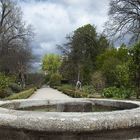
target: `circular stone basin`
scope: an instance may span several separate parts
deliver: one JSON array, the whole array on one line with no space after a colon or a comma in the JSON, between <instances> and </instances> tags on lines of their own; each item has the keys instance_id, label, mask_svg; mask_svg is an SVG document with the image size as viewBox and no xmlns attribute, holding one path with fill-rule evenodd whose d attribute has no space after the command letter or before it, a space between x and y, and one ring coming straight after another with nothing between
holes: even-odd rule
<instances>
[{"instance_id":1,"label":"circular stone basin","mask_svg":"<svg viewBox=\"0 0 140 140\"><path fill-rule=\"evenodd\" d=\"M0 140L51 140L95 140L123 140L136 139L140 139L140 102L131 101L127 101L100 99L69 99L65 100L20 100L0 102ZM105 110L102 112L96 112L99 110L93 109L95 107L104 108L111 108L111 111ZM44 112L43 108L48 109ZM104 112L105 111L110 111L108 112Z\"/></svg>"},{"instance_id":2,"label":"circular stone basin","mask_svg":"<svg viewBox=\"0 0 140 140\"><path fill-rule=\"evenodd\" d=\"M87 101L80 101L82 102L78 101L80 102L66 102L54 103L52 104L50 103L46 105L38 106L25 107L23 108L18 108L18 110L25 110L34 111L49 112L91 112L92 110L92 103Z\"/></svg>"},{"instance_id":3,"label":"circular stone basin","mask_svg":"<svg viewBox=\"0 0 140 140\"><path fill-rule=\"evenodd\" d=\"M34 105L26 107L14 108L14 109L18 110L29 111L33 111L48 112L103 112L112 111L119 110L123 110L123 108L112 107L110 106L96 105L91 102L87 101L78 101L72 102L74 101L62 102L63 101L59 102L51 104L51 103L44 105L34 106Z\"/></svg>"}]
</instances>

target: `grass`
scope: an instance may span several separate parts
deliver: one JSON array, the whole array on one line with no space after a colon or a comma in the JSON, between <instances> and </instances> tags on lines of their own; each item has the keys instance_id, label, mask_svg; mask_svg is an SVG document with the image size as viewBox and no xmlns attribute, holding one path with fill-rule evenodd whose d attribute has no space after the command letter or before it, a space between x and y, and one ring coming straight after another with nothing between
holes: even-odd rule
<instances>
[{"instance_id":1,"label":"grass","mask_svg":"<svg viewBox=\"0 0 140 140\"><path fill-rule=\"evenodd\" d=\"M26 99L30 97L35 91L35 88L31 88L31 89L26 90L16 94L11 95L5 98L5 100L9 100L20 99Z\"/></svg>"}]
</instances>

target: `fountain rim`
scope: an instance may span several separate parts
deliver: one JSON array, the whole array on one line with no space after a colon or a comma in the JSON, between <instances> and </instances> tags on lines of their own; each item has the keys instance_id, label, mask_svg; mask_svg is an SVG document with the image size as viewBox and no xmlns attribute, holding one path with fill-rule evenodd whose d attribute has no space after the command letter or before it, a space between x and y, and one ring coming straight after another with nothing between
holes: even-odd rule
<instances>
[{"instance_id":1,"label":"fountain rim","mask_svg":"<svg viewBox=\"0 0 140 140\"><path fill-rule=\"evenodd\" d=\"M61 100L66 102L69 101L85 101L102 102L100 103L109 102L115 104L120 103L127 104L127 103L139 106L137 108L129 109L118 111L96 113L92 112L77 113L67 112L68 113L62 112L45 112L23 111L19 111L11 109L7 109L2 107L0 107L0 127L12 128L17 129L22 129L36 131L58 132L89 132L107 130L125 129L132 128L140 128L140 102L136 101L123 100L101 99L94 99L90 98L90 99L81 98L79 99L69 99ZM47 102L60 102L60 100L32 100L26 99L25 100L21 100L5 101L1 102L0 105L1 106L5 104L14 103L21 102L19 103L40 102L38 101Z\"/></svg>"}]
</instances>

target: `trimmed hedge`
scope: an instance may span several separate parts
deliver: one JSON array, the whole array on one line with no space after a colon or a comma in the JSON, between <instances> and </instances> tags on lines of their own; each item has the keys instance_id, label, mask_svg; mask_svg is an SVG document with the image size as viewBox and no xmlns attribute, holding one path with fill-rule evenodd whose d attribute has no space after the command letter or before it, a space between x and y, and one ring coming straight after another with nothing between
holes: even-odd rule
<instances>
[{"instance_id":1,"label":"trimmed hedge","mask_svg":"<svg viewBox=\"0 0 140 140\"><path fill-rule=\"evenodd\" d=\"M88 94L80 91L78 90L72 89L64 88L60 86L55 86L57 87L53 87L56 89L71 97L76 98L83 98L88 96Z\"/></svg>"},{"instance_id":2,"label":"trimmed hedge","mask_svg":"<svg viewBox=\"0 0 140 140\"><path fill-rule=\"evenodd\" d=\"M5 98L7 100L21 99L26 99L30 97L35 91L37 89L33 88L31 89L29 89L16 94L10 96Z\"/></svg>"}]
</instances>

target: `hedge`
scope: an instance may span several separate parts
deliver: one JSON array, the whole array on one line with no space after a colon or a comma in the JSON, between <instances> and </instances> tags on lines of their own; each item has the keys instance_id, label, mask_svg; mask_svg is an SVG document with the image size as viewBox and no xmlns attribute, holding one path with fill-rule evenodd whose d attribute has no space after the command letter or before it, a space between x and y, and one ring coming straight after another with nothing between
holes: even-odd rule
<instances>
[{"instance_id":1,"label":"hedge","mask_svg":"<svg viewBox=\"0 0 140 140\"><path fill-rule=\"evenodd\" d=\"M10 96L5 98L7 100L21 99L26 99L30 97L35 91L36 89L35 88L31 88L31 89L26 90L16 94L14 94Z\"/></svg>"},{"instance_id":2,"label":"hedge","mask_svg":"<svg viewBox=\"0 0 140 140\"><path fill-rule=\"evenodd\" d=\"M54 88L58 90L71 97L78 98L83 98L88 96L88 94L80 91L79 90L71 89L64 88L59 86L55 86Z\"/></svg>"}]
</instances>

